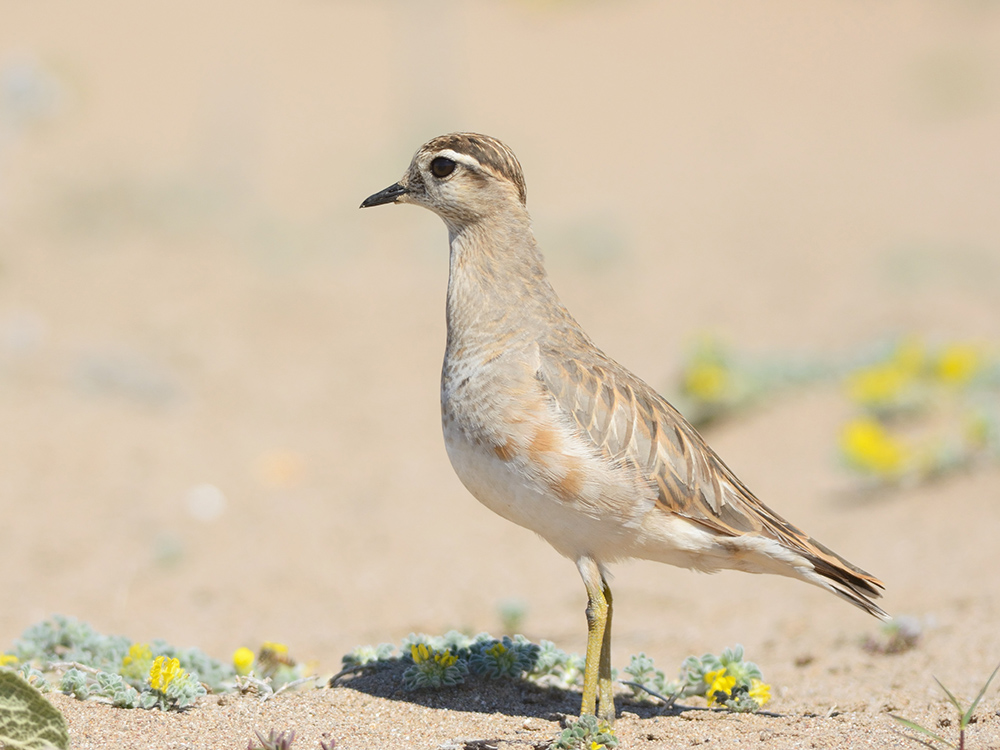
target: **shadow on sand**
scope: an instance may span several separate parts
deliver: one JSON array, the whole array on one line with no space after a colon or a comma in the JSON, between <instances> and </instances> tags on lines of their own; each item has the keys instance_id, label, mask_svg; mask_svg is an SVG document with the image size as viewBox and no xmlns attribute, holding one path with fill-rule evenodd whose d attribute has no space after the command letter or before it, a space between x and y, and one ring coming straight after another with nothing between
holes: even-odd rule
<instances>
[{"instance_id":1,"label":"shadow on sand","mask_svg":"<svg viewBox=\"0 0 1000 750\"><path fill-rule=\"evenodd\" d=\"M388 662L361 673L335 678L331 687L350 689L377 697L439 709L481 713L498 713L513 717L536 718L551 721L562 721L567 717L575 717L579 713L581 696L579 692L555 687L543 687L525 680L501 679L495 680L469 675L463 684L439 689L422 689L410 691L402 688L402 676L408 665L401 662ZM679 706L672 709L648 703L638 703L620 695L615 699L619 714L623 708L642 718L683 713L686 709Z\"/></svg>"}]
</instances>

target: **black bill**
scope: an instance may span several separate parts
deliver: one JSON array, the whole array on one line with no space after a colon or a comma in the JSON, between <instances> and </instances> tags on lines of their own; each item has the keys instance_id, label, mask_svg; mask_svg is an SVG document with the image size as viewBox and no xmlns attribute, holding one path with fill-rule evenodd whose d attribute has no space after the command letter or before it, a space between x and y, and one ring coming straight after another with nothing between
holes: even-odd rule
<instances>
[{"instance_id":1,"label":"black bill","mask_svg":"<svg viewBox=\"0 0 1000 750\"><path fill-rule=\"evenodd\" d=\"M370 196L363 201L359 208L370 207L394 202L402 195L408 192L407 188L400 183L396 183L381 191Z\"/></svg>"}]
</instances>

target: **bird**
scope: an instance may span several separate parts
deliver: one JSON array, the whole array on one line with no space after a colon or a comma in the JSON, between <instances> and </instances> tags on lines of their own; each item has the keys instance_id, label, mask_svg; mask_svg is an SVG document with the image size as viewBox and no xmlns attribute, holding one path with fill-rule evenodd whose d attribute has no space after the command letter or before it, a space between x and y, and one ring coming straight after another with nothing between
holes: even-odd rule
<instances>
[{"instance_id":1,"label":"bird","mask_svg":"<svg viewBox=\"0 0 1000 750\"><path fill-rule=\"evenodd\" d=\"M607 566L626 559L647 559L704 572L726 569L789 576L824 588L874 616L889 617L874 601L884 590L884 583L829 549L764 505L719 457L693 426L651 387L596 346L559 299L548 278L530 222L523 171L512 149L494 137L468 131L436 136L418 149L401 180L363 200L360 208L407 203L430 209L445 222L450 246L446 313L447 333L440 392L444 441L453 469L468 491L493 512L536 533L576 564L586 589L588 631L581 710L613 725L615 714L611 665L612 596Z\"/></svg>"}]
</instances>

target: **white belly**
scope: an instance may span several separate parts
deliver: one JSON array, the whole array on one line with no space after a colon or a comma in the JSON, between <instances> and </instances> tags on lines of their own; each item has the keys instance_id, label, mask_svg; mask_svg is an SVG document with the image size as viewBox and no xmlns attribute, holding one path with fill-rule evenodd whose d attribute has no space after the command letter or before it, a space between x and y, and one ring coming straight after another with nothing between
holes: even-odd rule
<instances>
[{"instance_id":1,"label":"white belly","mask_svg":"<svg viewBox=\"0 0 1000 750\"><path fill-rule=\"evenodd\" d=\"M473 496L495 513L542 536L560 553L575 560L584 555L608 562L633 556L631 551L635 541L634 521L620 512L627 509L620 507L603 511L598 507L564 500L548 490L542 482L535 480L515 462L506 461L468 440L456 431L445 429L446 449L456 474Z\"/></svg>"},{"instance_id":2,"label":"white belly","mask_svg":"<svg viewBox=\"0 0 1000 750\"><path fill-rule=\"evenodd\" d=\"M574 561L586 555L604 564L630 558L642 558L707 572L730 568L757 573L773 573L803 577L804 567L812 568L799 557L775 542L756 535L731 539L723 546L717 535L682 517L667 513L622 488L609 484L599 503L570 502L549 491L514 462L506 461L468 440L461 433L445 428L445 444L454 470L467 489L484 505L499 515L540 535L560 553Z\"/></svg>"}]
</instances>

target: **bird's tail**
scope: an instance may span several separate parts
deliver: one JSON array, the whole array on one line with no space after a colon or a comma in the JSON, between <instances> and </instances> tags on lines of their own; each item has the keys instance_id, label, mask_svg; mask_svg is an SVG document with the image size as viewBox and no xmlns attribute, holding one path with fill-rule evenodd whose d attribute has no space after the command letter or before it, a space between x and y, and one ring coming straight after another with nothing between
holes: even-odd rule
<instances>
[{"instance_id":1,"label":"bird's tail","mask_svg":"<svg viewBox=\"0 0 1000 750\"><path fill-rule=\"evenodd\" d=\"M814 569L813 576L808 576L810 581L828 590L861 609L883 620L892 618L872 600L882 597L884 586L882 581L849 562L814 539L809 539L810 544L819 554L806 554Z\"/></svg>"}]
</instances>

